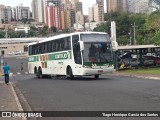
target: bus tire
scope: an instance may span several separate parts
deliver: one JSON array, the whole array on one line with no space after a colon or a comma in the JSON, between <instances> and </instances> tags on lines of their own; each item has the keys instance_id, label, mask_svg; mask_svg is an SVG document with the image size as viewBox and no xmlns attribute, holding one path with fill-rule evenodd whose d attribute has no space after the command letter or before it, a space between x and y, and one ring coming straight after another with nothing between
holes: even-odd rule
<instances>
[{"instance_id":1,"label":"bus tire","mask_svg":"<svg viewBox=\"0 0 160 120\"><path fill-rule=\"evenodd\" d=\"M34 69L34 73L37 77L37 67L35 65Z\"/></svg>"},{"instance_id":2,"label":"bus tire","mask_svg":"<svg viewBox=\"0 0 160 120\"><path fill-rule=\"evenodd\" d=\"M99 75L95 75L94 77L95 79L99 79Z\"/></svg>"},{"instance_id":3,"label":"bus tire","mask_svg":"<svg viewBox=\"0 0 160 120\"><path fill-rule=\"evenodd\" d=\"M40 66L38 69L37 76L39 79L42 78L43 74L42 76L42 70Z\"/></svg>"},{"instance_id":4,"label":"bus tire","mask_svg":"<svg viewBox=\"0 0 160 120\"><path fill-rule=\"evenodd\" d=\"M74 76L71 68L69 67L67 72L70 79L73 80L74 78Z\"/></svg>"}]
</instances>

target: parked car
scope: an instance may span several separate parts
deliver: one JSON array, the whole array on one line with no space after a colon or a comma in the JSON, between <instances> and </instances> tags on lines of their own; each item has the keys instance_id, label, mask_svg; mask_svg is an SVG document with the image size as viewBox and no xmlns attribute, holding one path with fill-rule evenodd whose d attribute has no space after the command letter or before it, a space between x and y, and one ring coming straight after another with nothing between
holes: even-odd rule
<instances>
[{"instance_id":1,"label":"parked car","mask_svg":"<svg viewBox=\"0 0 160 120\"><path fill-rule=\"evenodd\" d=\"M15 51L14 54L17 55L21 55L22 53L22 51Z\"/></svg>"},{"instance_id":2,"label":"parked car","mask_svg":"<svg viewBox=\"0 0 160 120\"><path fill-rule=\"evenodd\" d=\"M140 61L138 59L137 55L134 55L130 52L125 52L125 53L119 56L118 61L119 68L130 67L138 67L140 63Z\"/></svg>"},{"instance_id":3,"label":"parked car","mask_svg":"<svg viewBox=\"0 0 160 120\"><path fill-rule=\"evenodd\" d=\"M154 66L155 65L155 61L153 57L146 57L145 55L144 60L144 64L143 62L144 66Z\"/></svg>"}]
</instances>

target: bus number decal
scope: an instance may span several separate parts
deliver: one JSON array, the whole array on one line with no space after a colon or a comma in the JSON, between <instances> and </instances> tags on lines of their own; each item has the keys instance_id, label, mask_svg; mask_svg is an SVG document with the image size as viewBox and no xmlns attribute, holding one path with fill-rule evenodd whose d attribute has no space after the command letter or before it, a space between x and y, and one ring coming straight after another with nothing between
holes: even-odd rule
<instances>
[{"instance_id":1,"label":"bus number decal","mask_svg":"<svg viewBox=\"0 0 160 120\"><path fill-rule=\"evenodd\" d=\"M58 60L71 59L71 52L63 52L63 53L49 54L48 59L51 60Z\"/></svg>"}]
</instances>

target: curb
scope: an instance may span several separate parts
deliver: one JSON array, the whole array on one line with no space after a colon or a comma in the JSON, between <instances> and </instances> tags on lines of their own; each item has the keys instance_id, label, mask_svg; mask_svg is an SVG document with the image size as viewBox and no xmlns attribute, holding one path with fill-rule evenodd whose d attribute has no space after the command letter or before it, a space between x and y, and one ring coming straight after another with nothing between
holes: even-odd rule
<instances>
[{"instance_id":1,"label":"curb","mask_svg":"<svg viewBox=\"0 0 160 120\"><path fill-rule=\"evenodd\" d=\"M148 77L144 76L140 76L129 74L128 75L122 74L114 74L112 75L119 76L123 76L135 78L140 78L145 79L156 80L160 80L160 78L158 77L146 76Z\"/></svg>"},{"instance_id":2,"label":"curb","mask_svg":"<svg viewBox=\"0 0 160 120\"><path fill-rule=\"evenodd\" d=\"M11 89L13 94L18 107L19 111L24 111L21 104L20 103L20 102L14 89L12 83L10 83ZM22 118L24 117L20 118L23 120L27 120L27 118Z\"/></svg>"}]
</instances>

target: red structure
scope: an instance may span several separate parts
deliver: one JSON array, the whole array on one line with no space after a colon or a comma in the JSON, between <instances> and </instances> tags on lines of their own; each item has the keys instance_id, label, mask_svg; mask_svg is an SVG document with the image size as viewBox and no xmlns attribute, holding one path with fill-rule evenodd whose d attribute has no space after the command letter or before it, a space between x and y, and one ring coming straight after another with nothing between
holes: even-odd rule
<instances>
[{"instance_id":1,"label":"red structure","mask_svg":"<svg viewBox=\"0 0 160 120\"><path fill-rule=\"evenodd\" d=\"M57 30L62 30L61 15L61 11L59 6L46 6L46 21L47 25L49 28L53 27L53 26L57 28Z\"/></svg>"}]
</instances>

